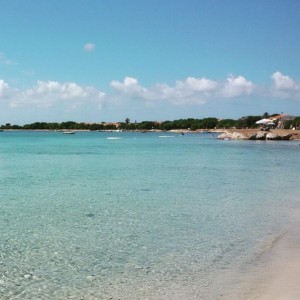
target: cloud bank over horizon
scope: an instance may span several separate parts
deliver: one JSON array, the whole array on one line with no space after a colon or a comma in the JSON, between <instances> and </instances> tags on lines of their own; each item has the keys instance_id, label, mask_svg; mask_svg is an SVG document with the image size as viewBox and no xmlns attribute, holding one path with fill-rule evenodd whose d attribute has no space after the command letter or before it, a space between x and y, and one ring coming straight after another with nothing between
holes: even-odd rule
<instances>
[{"instance_id":1,"label":"cloud bank over horizon","mask_svg":"<svg viewBox=\"0 0 300 300\"><path fill-rule=\"evenodd\" d=\"M141 86L136 78L126 77L123 82L115 81L111 81L111 86L122 96L138 98L148 101L166 101L174 105L204 104L211 99L222 98L232 98L250 95L254 90L254 84L242 76L235 77L231 75L223 82L219 82L203 77L201 78L189 77L183 80L176 81L174 86L170 86L166 84L158 83L152 87L148 88Z\"/></svg>"},{"instance_id":2,"label":"cloud bank over horizon","mask_svg":"<svg viewBox=\"0 0 300 300\"><path fill-rule=\"evenodd\" d=\"M120 106L124 105L130 108L138 104L146 109L149 107L159 107L166 104L170 107L176 107L201 106L212 101L216 101L220 102L229 100L238 104L242 99L251 97L269 97L283 101L287 99L292 100L300 100L300 83L288 76L278 71L270 75L271 81L270 87L266 88L255 84L241 75L237 76L230 75L223 81L212 80L205 77L198 78L189 76L185 79L176 81L173 86L163 83L157 83L153 86L147 87L142 86L136 78L128 76L125 77L123 81L112 80L110 83L111 90L107 93L92 86L85 86L72 82L61 83L57 81L44 81L38 80L34 86L26 89L17 89L12 87L2 79L0 79L0 103L5 106L10 110L26 108L32 108L38 110L50 110L55 107L57 109L69 111L81 110L83 107L101 111L104 106L112 109L116 109Z\"/></svg>"}]
</instances>

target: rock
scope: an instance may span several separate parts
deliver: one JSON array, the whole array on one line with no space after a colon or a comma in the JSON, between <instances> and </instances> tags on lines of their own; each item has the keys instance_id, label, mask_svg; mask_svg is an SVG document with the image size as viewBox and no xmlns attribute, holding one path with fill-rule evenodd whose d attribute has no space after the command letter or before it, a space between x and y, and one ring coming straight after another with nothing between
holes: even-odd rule
<instances>
[{"instance_id":1,"label":"rock","mask_svg":"<svg viewBox=\"0 0 300 300\"><path fill-rule=\"evenodd\" d=\"M260 132L257 132L256 137L255 139L258 140L265 140L266 138L267 133L262 131L258 131Z\"/></svg>"},{"instance_id":2,"label":"rock","mask_svg":"<svg viewBox=\"0 0 300 300\"><path fill-rule=\"evenodd\" d=\"M292 136L291 134L280 135L273 133L269 133L266 135L266 139L269 140L290 140Z\"/></svg>"},{"instance_id":3,"label":"rock","mask_svg":"<svg viewBox=\"0 0 300 300\"><path fill-rule=\"evenodd\" d=\"M229 139L229 134L227 133L223 133L217 136L218 139L224 139L222 140Z\"/></svg>"},{"instance_id":4,"label":"rock","mask_svg":"<svg viewBox=\"0 0 300 300\"><path fill-rule=\"evenodd\" d=\"M219 139L223 139L224 140L228 139L233 140L231 139L238 140L244 140L248 138L244 135L244 134L236 132L232 132L234 133L224 133L220 134L217 138Z\"/></svg>"},{"instance_id":5,"label":"rock","mask_svg":"<svg viewBox=\"0 0 300 300\"><path fill-rule=\"evenodd\" d=\"M27 274L26 275L25 273L24 278L29 279L30 279L34 276L30 273Z\"/></svg>"},{"instance_id":6,"label":"rock","mask_svg":"<svg viewBox=\"0 0 300 300\"><path fill-rule=\"evenodd\" d=\"M229 140L289 140L292 138L292 134L283 134L281 131L280 134L279 134L273 131L272 132L258 131L259 132L253 134L247 133L249 134L244 134L239 132L235 132L231 133L227 132L221 134L217 137L218 139Z\"/></svg>"},{"instance_id":7,"label":"rock","mask_svg":"<svg viewBox=\"0 0 300 300\"><path fill-rule=\"evenodd\" d=\"M287 134L285 135L281 135L281 139L284 140L288 140L292 139L292 134Z\"/></svg>"},{"instance_id":8,"label":"rock","mask_svg":"<svg viewBox=\"0 0 300 300\"><path fill-rule=\"evenodd\" d=\"M251 135L248 137L248 140L256 140L257 138L257 134L256 133Z\"/></svg>"},{"instance_id":9,"label":"rock","mask_svg":"<svg viewBox=\"0 0 300 300\"><path fill-rule=\"evenodd\" d=\"M91 218L93 218L95 217L95 214L93 213L88 213L84 215Z\"/></svg>"},{"instance_id":10,"label":"rock","mask_svg":"<svg viewBox=\"0 0 300 300\"><path fill-rule=\"evenodd\" d=\"M94 281L96 279L96 275L92 274L93 275L88 275L86 278L91 281Z\"/></svg>"},{"instance_id":11,"label":"rock","mask_svg":"<svg viewBox=\"0 0 300 300\"><path fill-rule=\"evenodd\" d=\"M268 132L270 133L267 133L266 138L266 140L280 140L281 139L280 136L277 135L273 133Z\"/></svg>"},{"instance_id":12,"label":"rock","mask_svg":"<svg viewBox=\"0 0 300 300\"><path fill-rule=\"evenodd\" d=\"M232 137L233 135L233 139L242 140L248 139L244 134L236 132L233 132Z\"/></svg>"}]
</instances>

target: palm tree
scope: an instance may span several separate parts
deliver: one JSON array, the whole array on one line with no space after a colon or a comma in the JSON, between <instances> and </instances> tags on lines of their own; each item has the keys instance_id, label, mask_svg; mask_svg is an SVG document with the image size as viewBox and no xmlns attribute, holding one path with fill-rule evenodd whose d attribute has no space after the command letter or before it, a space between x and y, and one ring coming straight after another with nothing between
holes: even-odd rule
<instances>
[{"instance_id":1,"label":"palm tree","mask_svg":"<svg viewBox=\"0 0 300 300\"><path fill-rule=\"evenodd\" d=\"M128 124L130 123L130 119L127 117L125 120L126 126L126 130L128 130Z\"/></svg>"}]
</instances>

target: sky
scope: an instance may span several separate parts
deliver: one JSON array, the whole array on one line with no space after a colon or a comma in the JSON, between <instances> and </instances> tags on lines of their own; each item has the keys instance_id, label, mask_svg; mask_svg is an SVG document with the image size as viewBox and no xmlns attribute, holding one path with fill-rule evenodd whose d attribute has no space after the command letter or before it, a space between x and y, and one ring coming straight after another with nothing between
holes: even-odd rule
<instances>
[{"instance_id":1,"label":"sky","mask_svg":"<svg viewBox=\"0 0 300 300\"><path fill-rule=\"evenodd\" d=\"M74 121L81 122L123 121L128 117L131 121L156 120L160 121L184 118L200 118L211 117L236 119L248 115L261 115L265 113L283 113L300 116L300 0L254 0L250 1L230 0L53 0L2 0L0 6L0 124L10 123L19 125L41 121L50 122Z\"/></svg>"}]
</instances>

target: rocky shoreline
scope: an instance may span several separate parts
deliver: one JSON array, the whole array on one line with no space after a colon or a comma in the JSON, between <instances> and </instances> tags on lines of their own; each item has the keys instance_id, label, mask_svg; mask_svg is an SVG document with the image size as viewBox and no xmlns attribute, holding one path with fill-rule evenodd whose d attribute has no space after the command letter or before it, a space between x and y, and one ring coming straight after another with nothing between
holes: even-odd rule
<instances>
[{"instance_id":1,"label":"rocky shoreline","mask_svg":"<svg viewBox=\"0 0 300 300\"><path fill-rule=\"evenodd\" d=\"M227 140L300 140L300 131L298 130L292 130L276 129L269 131L262 131L258 129L231 129L227 130L225 130L219 131L220 135L216 138L220 139Z\"/></svg>"},{"instance_id":2,"label":"rocky shoreline","mask_svg":"<svg viewBox=\"0 0 300 300\"><path fill-rule=\"evenodd\" d=\"M193 131L181 129L171 130L167 132L169 132L181 134L210 132L208 133L220 134L216 137L219 139L226 140L300 140L300 130L275 129L268 131L262 131L258 128L254 129L219 129L199 130ZM12 129L5 129L4 131L15 131L19 132L24 131L41 132L45 132L62 131L60 130L47 130L49 129L42 130L34 129L36 130ZM161 130L147 130L143 131L139 130L134 131L128 130L131 132L164 132ZM88 132L91 130L73 130L79 132ZM116 130L103 130L103 132L116 132Z\"/></svg>"}]
</instances>

